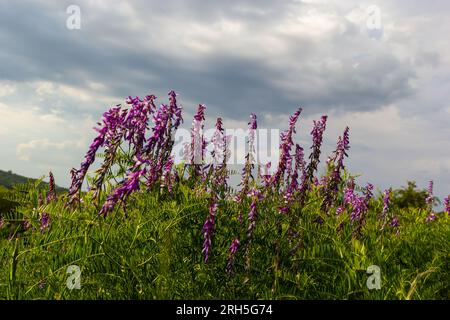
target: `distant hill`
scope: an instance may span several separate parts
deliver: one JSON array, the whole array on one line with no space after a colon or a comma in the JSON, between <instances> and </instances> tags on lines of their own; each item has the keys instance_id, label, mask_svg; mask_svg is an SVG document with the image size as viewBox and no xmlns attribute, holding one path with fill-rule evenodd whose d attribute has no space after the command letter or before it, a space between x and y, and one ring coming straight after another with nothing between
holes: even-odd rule
<instances>
[{"instance_id":1,"label":"distant hill","mask_svg":"<svg viewBox=\"0 0 450 320\"><path fill-rule=\"evenodd\" d=\"M10 171L6 171L0 170L0 190L2 186L3 187L7 189L11 189L14 185L27 183L29 181L35 181L38 179L34 179L19 175L14 173ZM58 193L67 191L67 189L57 186L56 185L56 190ZM48 186L48 182L42 182L43 185Z\"/></svg>"}]
</instances>

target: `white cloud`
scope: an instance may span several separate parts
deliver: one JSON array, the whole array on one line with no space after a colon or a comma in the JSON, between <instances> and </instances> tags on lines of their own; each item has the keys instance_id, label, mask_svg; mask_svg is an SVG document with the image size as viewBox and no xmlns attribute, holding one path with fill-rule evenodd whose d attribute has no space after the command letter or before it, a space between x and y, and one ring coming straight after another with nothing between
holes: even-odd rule
<instances>
[{"instance_id":1,"label":"white cloud","mask_svg":"<svg viewBox=\"0 0 450 320\"><path fill-rule=\"evenodd\" d=\"M53 142L46 138L44 139L36 139L29 141L25 143L19 143L16 148L18 156L20 160L28 161L32 160L33 156L45 154L54 154L62 151L66 151L73 148L78 148L81 146L79 141L71 141Z\"/></svg>"},{"instance_id":2,"label":"white cloud","mask_svg":"<svg viewBox=\"0 0 450 320\"><path fill-rule=\"evenodd\" d=\"M16 86L11 83L7 82L0 82L0 97L3 97L8 96L12 94L16 91Z\"/></svg>"},{"instance_id":3,"label":"white cloud","mask_svg":"<svg viewBox=\"0 0 450 320\"><path fill-rule=\"evenodd\" d=\"M35 88L36 93L40 96L52 94L54 94L56 90L55 91L55 87L53 83L48 81L38 81L33 84L32 84Z\"/></svg>"}]
</instances>

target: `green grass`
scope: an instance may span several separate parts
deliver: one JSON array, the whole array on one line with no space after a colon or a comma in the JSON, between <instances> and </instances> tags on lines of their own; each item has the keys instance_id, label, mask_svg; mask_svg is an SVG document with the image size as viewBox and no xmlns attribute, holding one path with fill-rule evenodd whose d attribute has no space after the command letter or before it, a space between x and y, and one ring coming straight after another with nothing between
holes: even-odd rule
<instances>
[{"instance_id":1,"label":"green grass","mask_svg":"<svg viewBox=\"0 0 450 320\"><path fill-rule=\"evenodd\" d=\"M14 173L10 171L6 171L0 170L0 194L6 190L14 188L14 186L21 184L25 184L29 182L29 181L34 182L42 180L40 179L34 179L19 175ZM56 192L61 193L67 191L67 189L57 186L56 187ZM41 186L44 187L48 187L48 183L44 182L41 182Z\"/></svg>"},{"instance_id":2,"label":"green grass","mask_svg":"<svg viewBox=\"0 0 450 320\"><path fill-rule=\"evenodd\" d=\"M396 212L400 219L400 235L396 236L390 227L381 233L376 221L382 204L372 201L363 237L354 240L349 223L339 234L335 229L344 217L328 216L322 225L312 222L319 212L319 205L312 198L301 212L293 206L300 218L297 229L301 230L302 245L296 254L289 254L290 245L285 234L287 227L287 218L279 214L271 199L261 201L255 233L249 248L250 264L248 269L243 256L245 243L238 251L234 276L229 276L226 271L228 248L234 235L243 230L237 219L239 209L247 214L249 208L245 204L240 207L232 201L222 200L219 205L210 261L205 265L201 251L203 239L201 231L208 209L208 198L198 195L183 183L174 188L174 196L151 194L144 192L133 194L127 204L126 216L121 208L105 219L97 217L99 209L86 194L80 207L72 210L64 208L64 199L36 209L38 190L30 189L29 193L19 199L21 206L13 213L4 214L7 222L0 232L0 299L450 299L450 217L439 214L439 220L427 224L423 222L427 213L419 209L403 209ZM366 286L368 265L378 265L381 269L381 290L369 290ZM69 275L65 272L70 264L81 268L81 290L70 290L65 286ZM43 232L39 230L38 214L45 211L51 215L52 221L50 229ZM35 229L23 230L20 223L24 217L30 218ZM278 240L281 249L278 261L275 248Z\"/></svg>"}]
</instances>

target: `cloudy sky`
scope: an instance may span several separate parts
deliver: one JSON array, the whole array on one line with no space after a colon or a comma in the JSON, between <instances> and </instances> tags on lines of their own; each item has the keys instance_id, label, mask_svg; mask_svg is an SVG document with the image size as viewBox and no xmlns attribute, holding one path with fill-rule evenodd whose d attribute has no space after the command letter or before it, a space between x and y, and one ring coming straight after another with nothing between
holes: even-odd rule
<instances>
[{"instance_id":1,"label":"cloudy sky","mask_svg":"<svg viewBox=\"0 0 450 320\"><path fill-rule=\"evenodd\" d=\"M169 89L177 90L188 124L198 102L204 103L211 123L216 116L223 116L228 127L245 127L250 112L257 112L260 127L271 128L285 127L288 116L300 105L305 109L299 124L298 140L309 147L309 133L313 120L324 114L329 115L324 152L328 153L347 124L351 130L351 151L347 164L352 173L361 173L360 183L369 181L381 188L404 185L407 180L415 180L424 188L428 180L435 180L436 195L442 197L450 192L450 55L450 2L446 0L346 1L307 0L181 1L27 1L0 1L0 168L36 178L52 169L59 185L68 186L70 168L79 164L94 134L91 129L107 107L123 102L125 97L153 93L164 103ZM80 29L68 29L67 20L74 22L67 10L71 4L81 9Z\"/></svg>"}]
</instances>

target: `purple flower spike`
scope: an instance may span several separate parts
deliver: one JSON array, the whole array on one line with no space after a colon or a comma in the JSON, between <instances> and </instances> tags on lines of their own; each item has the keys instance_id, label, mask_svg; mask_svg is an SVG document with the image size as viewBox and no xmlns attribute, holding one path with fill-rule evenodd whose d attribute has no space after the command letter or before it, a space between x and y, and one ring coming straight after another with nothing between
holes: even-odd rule
<instances>
[{"instance_id":1,"label":"purple flower spike","mask_svg":"<svg viewBox=\"0 0 450 320\"><path fill-rule=\"evenodd\" d=\"M217 212L218 206L216 198L212 198L210 202L209 209L209 213L207 218L203 226L203 230L204 240L202 253L203 253L205 258L204 259L205 263L208 263L210 254L210 252L214 230L215 217Z\"/></svg>"},{"instance_id":2,"label":"purple flower spike","mask_svg":"<svg viewBox=\"0 0 450 320\"><path fill-rule=\"evenodd\" d=\"M311 132L313 143L311 147L312 151L309 157L310 161L307 167L306 172L305 179L303 179L301 189L303 195L309 188L311 184L314 180L314 175L320 162L321 147L323 138L323 134L326 128L327 116L323 115L319 121L313 120L313 128Z\"/></svg>"},{"instance_id":3,"label":"purple flower spike","mask_svg":"<svg viewBox=\"0 0 450 320\"><path fill-rule=\"evenodd\" d=\"M302 108L300 108L289 118L289 127L286 131L281 133L281 137L280 154L279 162L277 170L273 176L271 183L275 188L279 187L280 182L282 182L288 165L288 163L291 158L291 150L293 145L293 141L292 137L296 132L295 126L302 111Z\"/></svg>"},{"instance_id":4,"label":"purple flower spike","mask_svg":"<svg viewBox=\"0 0 450 320\"><path fill-rule=\"evenodd\" d=\"M399 236L400 233L399 226L400 225L399 220L396 216L393 216L393 217L390 224L391 227L394 228L396 236Z\"/></svg>"},{"instance_id":5,"label":"purple flower spike","mask_svg":"<svg viewBox=\"0 0 450 320\"><path fill-rule=\"evenodd\" d=\"M139 159L135 166L134 171L129 174L126 180L123 181L121 186L117 188L108 196L106 201L103 205L101 211L100 209L99 215L105 217L111 212L119 201L125 202L125 201L134 191L139 190L139 184L141 176L145 175L147 171L147 168L138 169L142 163Z\"/></svg>"},{"instance_id":6,"label":"purple flower spike","mask_svg":"<svg viewBox=\"0 0 450 320\"><path fill-rule=\"evenodd\" d=\"M55 182L54 177L51 171L49 173L49 191L47 195L47 203L57 200L57 197L55 189Z\"/></svg>"},{"instance_id":7,"label":"purple flower spike","mask_svg":"<svg viewBox=\"0 0 450 320\"><path fill-rule=\"evenodd\" d=\"M251 204L250 205L250 211L248 215L248 220L249 224L247 230L247 237L250 241L252 238L253 232L256 226L256 220L258 216L257 203L264 199L263 195L256 188L252 188L248 194L247 196L251 198L252 200Z\"/></svg>"},{"instance_id":8,"label":"purple flower spike","mask_svg":"<svg viewBox=\"0 0 450 320\"><path fill-rule=\"evenodd\" d=\"M40 228L41 232L43 232L47 229L49 228L51 221L50 215L47 213L43 212L40 216L39 220L40 222Z\"/></svg>"},{"instance_id":9,"label":"purple flower spike","mask_svg":"<svg viewBox=\"0 0 450 320\"><path fill-rule=\"evenodd\" d=\"M227 264L227 270L229 274L232 274L235 260L236 253L240 245L240 241L239 238L237 238L233 240L229 248L229 254Z\"/></svg>"},{"instance_id":10,"label":"purple flower spike","mask_svg":"<svg viewBox=\"0 0 450 320\"><path fill-rule=\"evenodd\" d=\"M119 107L112 108L103 114L102 123L98 123L99 127L93 129L98 132L98 134L91 144L83 162L82 162L79 170L73 169L71 171L72 182L69 190L68 197L69 197L68 206L78 200L78 194L80 191L89 167L94 163L98 149L111 141L112 137L116 136L118 130L120 130L125 113L121 111L120 105Z\"/></svg>"},{"instance_id":11,"label":"purple flower spike","mask_svg":"<svg viewBox=\"0 0 450 320\"><path fill-rule=\"evenodd\" d=\"M22 223L22 227L26 230L30 229L32 226L28 218L25 218L23 222Z\"/></svg>"},{"instance_id":12,"label":"purple flower spike","mask_svg":"<svg viewBox=\"0 0 450 320\"><path fill-rule=\"evenodd\" d=\"M295 167L291 179L290 187L292 191L297 191L299 187L298 177L299 179L299 177L304 175L305 165L306 165L304 159L304 149L298 144L296 144L295 154L294 158L295 162Z\"/></svg>"},{"instance_id":13,"label":"purple flower spike","mask_svg":"<svg viewBox=\"0 0 450 320\"><path fill-rule=\"evenodd\" d=\"M427 198L426 199L426 203L430 210L432 210L433 202L434 204L433 187L433 181L429 181L428 192Z\"/></svg>"},{"instance_id":14,"label":"purple flower spike","mask_svg":"<svg viewBox=\"0 0 450 320\"><path fill-rule=\"evenodd\" d=\"M253 165L255 160L254 156L255 150L255 145L254 147L255 141L255 137L257 126L257 118L255 114L251 113L250 118L250 122L248 123L249 127L248 132L249 139L248 143L249 147L249 160Z\"/></svg>"},{"instance_id":15,"label":"purple flower spike","mask_svg":"<svg viewBox=\"0 0 450 320\"><path fill-rule=\"evenodd\" d=\"M448 195L444 200L443 205L444 203L444 210L450 217L450 195Z\"/></svg>"},{"instance_id":16,"label":"purple flower spike","mask_svg":"<svg viewBox=\"0 0 450 320\"><path fill-rule=\"evenodd\" d=\"M224 163L224 159L226 151L226 143L224 135L224 131L222 122L222 118L218 117L216 121L216 126L215 124L216 129L211 139L212 145L213 145L213 149L211 153L212 155L213 164L216 166L222 163Z\"/></svg>"},{"instance_id":17,"label":"purple flower spike","mask_svg":"<svg viewBox=\"0 0 450 320\"><path fill-rule=\"evenodd\" d=\"M352 204L354 200L355 197L354 193L354 189L351 187L346 187L344 190L344 204Z\"/></svg>"},{"instance_id":18,"label":"purple flower spike","mask_svg":"<svg viewBox=\"0 0 450 320\"><path fill-rule=\"evenodd\" d=\"M183 121L182 114L182 107L177 105L177 103L176 96L179 95L174 92L173 90L168 93L169 97L169 102L171 110L175 118L174 125L174 129L176 130Z\"/></svg>"},{"instance_id":19,"label":"purple flower spike","mask_svg":"<svg viewBox=\"0 0 450 320\"><path fill-rule=\"evenodd\" d=\"M391 197L391 195L392 189L386 189L383 194L383 217L387 215L389 208Z\"/></svg>"},{"instance_id":20,"label":"purple flower spike","mask_svg":"<svg viewBox=\"0 0 450 320\"><path fill-rule=\"evenodd\" d=\"M386 220L388 215L391 198L392 189L390 188L391 189L386 189L383 193L383 207L382 211L381 218L382 223L381 230L384 230L386 224Z\"/></svg>"},{"instance_id":21,"label":"purple flower spike","mask_svg":"<svg viewBox=\"0 0 450 320\"><path fill-rule=\"evenodd\" d=\"M250 180L253 179L252 171L254 167L254 154L255 150L254 147L255 131L257 127L257 121L256 115L252 113L250 116L250 120L248 124L248 134L249 138L248 141L248 152L245 158L246 159L245 164L242 170L241 179L239 186L241 187L239 194L239 199L243 199L247 194L249 190L250 186ZM242 218L242 213L240 213L239 220L243 219Z\"/></svg>"},{"instance_id":22,"label":"purple flower spike","mask_svg":"<svg viewBox=\"0 0 450 320\"><path fill-rule=\"evenodd\" d=\"M174 162L173 156L170 156L165 165L164 166L162 175L161 180L161 189L166 188L171 194L173 189L171 173Z\"/></svg>"},{"instance_id":23,"label":"purple flower spike","mask_svg":"<svg viewBox=\"0 0 450 320\"><path fill-rule=\"evenodd\" d=\"M425 221L427 222L434 221L438 218L437 217L434 211L433 207L435 199L433 193L433 181L429 181L429 187L428 185L427 195L426 199L425 199L428 211L428 215Z\"/></svg>"},{"instance_id":24,"label":"purple flower spike","mask_svg":"<svg viewBox=\"0 0 450 320\"><path fill-rule=\"evenodd\" d=\"M193 118L191 133L191 144L189 150L190 156L189 163L193 170L191 173L193 177L197 177L202 175L202 169L201 169L205 156L205 152L207 143L203 135L204 124L205 118L205 111L206 107L202 104L199 104L197 112Z\"/></svg>"},{"instance_id":25,"label":"purple flower spike","mask_svg":"<svg viewBox=\"0 0 450 320\"><path fill-rule=\"evenodd\" d=\"M363 192L365 196L366 201L367 205L368 203L373 196L373 188L374 188L373 184L369 183L368 182Z\"/></svg>"},{"instance_id":26,"label":"purple flower spike","mask_svg":"<svg viewBox=\"0 0 450 320\"><path fill-rule=\"evenodd\" d=\"M391 227L397 227L399 226L399 222L398 218L394 216L392 219L391 223L390 224Z\"/></svg>"},{"instance_id":27,"label":"purple flower spike","mask_svg":"<svg viewBox=\"0 0 450 320\"><path fill-rule=\"evenodd\" d=\"M425 222L428 222L426 223L433 221L435 221L437 219L437 215L433 212L429 214L425 220Z\"/></svg>"},{"instance_id":28,"label":"purple flower spike","mask_svg":"<svg viewBox=\"0 0 450 320\"><path fill-rule=\"evenodd\" d=\"M313 122L314 124L313 128L311 132L313 142L313 146L318 146L320 149L321 143L322 145L323 134L326 128L327 116L323 115L319 121L314 120Z\"/></svg>"}]
</instances>

